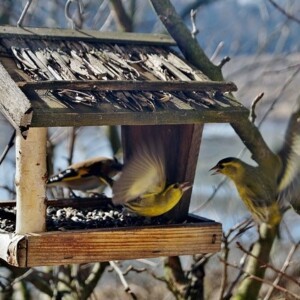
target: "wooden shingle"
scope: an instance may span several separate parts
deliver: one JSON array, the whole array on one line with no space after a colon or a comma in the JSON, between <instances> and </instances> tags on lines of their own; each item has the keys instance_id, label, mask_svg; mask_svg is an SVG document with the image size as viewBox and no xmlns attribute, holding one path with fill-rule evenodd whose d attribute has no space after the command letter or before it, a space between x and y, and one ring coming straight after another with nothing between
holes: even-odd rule
<instances>
[{"instance_id":1,"label":"wooden shingle","mask_svg":"<svg viewBox=\"0 0 300 300\"><path fill-rule=\"evenodd\" d=\"M44 35L41 29L30 30L3 26L0 30L0 61L19 89L14 86L14 91L22 96L9 95L0 99L0 104L7 117L25 134L28 127L115 125L136 125L177 124L180 118L181 124L190 124L210 122L229 122L247 113L244 107L230 98L229 93L236 90L236 86L232 83L210 81L205 75L191 66L172 49L174 41L166 36L152 36L137 34L102 34L98 32L87 32L46 30ZM7 77L5 70L1 68L0 75L2 79ZM8 102L11 109L5 112ZM27 99L23 103L19 99ZM3 81L3 85L9 84Z\"/></svg>"}]
</instances>

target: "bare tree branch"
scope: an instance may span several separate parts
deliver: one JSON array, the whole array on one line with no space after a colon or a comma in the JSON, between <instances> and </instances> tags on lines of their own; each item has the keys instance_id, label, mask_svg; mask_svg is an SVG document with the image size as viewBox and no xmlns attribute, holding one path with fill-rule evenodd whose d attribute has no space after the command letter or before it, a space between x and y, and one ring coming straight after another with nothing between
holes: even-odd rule
<instances>
[{"instance_id":1,"label":"bare tree branch","mask_svg":"<svg viewBox=\"0 0 300 300\"><path fill-rule=\"evenodd\" d=\"M257 257L252 253L246 249L238 242L237 241L237 245L239 249L240 249L246 254L258 260L259 260L262 265L263 268L269 268L280 275L290 280L299 286L300 286L300 282L293 277L276 268L267 262L262 261L261 259ZM289 257L294 253L297 248L299 244L293 246L290 252L292 251L292 254L290 254L287 256ZM287 263L286 268L288 265ZM289 263L289 260L288 261Z\"/></svg>"},{"instance_id":2,"label":"bare tree branch","mask_svg":"<svg viewBox=\"0 0 300 300\"><path fill-rule=\"evenodd\" d=\"M178 256L174 256L170 257L165 258L164 270L165 276L165 281L169 289L177 299L186 299L185 297L187 289L189 282L184 272L181 264L180 259Z\"/></svg>"},{"instance_id":3,"label":"bare tree branch","mask_svg":"<svg viewBox=\"0 0 300 300\"><path fill-rule=\"evenodd\" d=\"M260 93L253 101L251 105L249 117L249 119L251 123L255 123L256 118L257 116L255 110L258 103L262 98L264 95L264 93Z\"/></svg>"},{"instance_id":4,"label":"bare tree branch","mask_svg":"<svg viewBox=\"0 0 300 300\"><path fill-rule=\"evenodd\" d=\"M293 256L299 245L299 244L300 243L292 245L292 246L281 269L280 272L276 272L278 273L276 278L273 282L274 285L278 285L279 282L283 276L284 276L291 280L291 277L293 281L294 279L295 278L288 276L288 278L286 273L285 273L290 264L292 256ZM274 286L271 286L264 298L264 300L269 300L271 297L274 290ZM298 281L296 283L299 287L300 282Z\"/></svg>"},{"instance_id":5,"label":"bare tree branch","mask_svg":"<svg viewBox=\"0 0 300 300\"><path fill-rule=\"evenodd\" d=\"M262 285L262 283L267 284L282 292L286 295L292 296L294 300L295 299L300 299L300 296L297 295L280 286L273 284L273 282L263 279L260 277L254 275L246 271L244 271L244 273L247 277L248 279L252 279L256 281L259 281ZM227 265L236 269L240 270L240 267L234 264L227 262L223 261L223 262L229 264ZM239 299L258 299L256 298L248 298L241 296L241 298L236 298ZM237 299L234 297L230 299Z\"/></svg>"},{"instance_id":6,"label":"bare tree branch","mask_svg":"<svg viewBox=\"0 0 300 300\"><path fill-rule=\"evenodd\" d=\"M10 149L13 147L15 139L16 134L16 130L14 128L14 130L7 145L4 150L0 158L0 165L1 165Z\"/></svg>"},{"instance_id":7,"label":"bare tree branch","mask_svg":"<svg viewBox=\"0 0 300 300\"><path fill-rule=\"evenodd\" d=\"M245 273L249 275L241 281L237 289L236 294L232 298L233 300L244 299L257 299L261 286L261 281L254 280L254 278L258 277L262 279L264 276L266 268L264 266L269 260L270 252L277 234L279 228L276 225L274 228L270 228L265 224L263 222L259 228L259 239L254 245L250 255L247 261Z\"/></svg>"},{"instance_id":8,"label":"bare tree branch","mask_svg":"<svg viewBox=\"0 0 300 300\"><path fill-rule=\"evenodd\" d=\"M298 23L299 25L300 23L300 19L297 18L293 15L289 13L283 8L279 5L273 0L269 0L270 3L279 11L287 17L287 18L292 20Z\"/></svg>"},{"instance_id":9,"label":"bare tree branch","mask_svg":"<svg viewBox=\"0 0 300 300\"><path fill-rule=\"evenodd\" d=\"M191 21L192 25L192 29L191 33L193 38L195 39L197 35L199 32L198 28L197 28L195 20L196 18L197 10L193 10L193 8L190 13Z\"/></svg>"},{"instance_id":10,"label":"bare tree branch","mask_svg":"<svg viewBox=\"0 0 300 300\"><path fill-rule=\"evenodd\" d=\"M187 17L192 9L193 10L194 10L202 6L212 4L214 2L219 1L217 0L194 0L193 2L186 5L187 6L183 8L181 13L180 14L180 15L183 19Z\"/></svg>"},{"instance_id":11,"label":"bare tree branch","mask_svg":"<svg viewBox=\"0 0 300 300\"><path fill-rule=\"evenodd\" d=\"M198 44L196 40L192 38L192 36L189 30L186 26L183 21L177 13L174 7L169 0L162 1L160 0L150 0L157 14L164 25L170 34L175 40L179 48L187 59L206 75L213 80L218 80L222 81L223 77L220 68L211 63L207 56L205 54L203 50Z\"/></svg>"},{"instance_id":12,"label":"bare tree branch","mask_svg":"<svg viewBox=\"0 0 300 300\"><path fill-rule=\"evenodd\" d=\"M120 280L124 287L125 292L127 292L132 298L132 299L136 300L138 299L136 295L133 292L127 282L122 272L115 262L114 261L110 261L109 263L114 270L117 274L118 275Z\"/></svg>"},{"instance_id":13,"label":"bare tree branch","mask_svg":"<svg viewBox=\"0 0 300 300\"><path fill-rule=\"evenodd\" d=\"M167 29L170 34L175 40L178 46L188 61L189 61L206 75L213 80L223 80L223 76L221 70L221 68L211 63L201 47L200 47L195 39L193 39L190 32L176 12L169 0L162 1L158 0L151 0L154 8L157 14ZM231 125L248 149L251 151L253 159L260 165L264 166L270 163L275 166L278 164L277 157L268 147L257 128L247 119L240 121L231 123Z\"/></svg>"},{"instance_id":14,"label":"bare tree branch","mask_svg":"<svg viewBox=\"0 0 300 300\"><path fill-rule=\"evenodd\" d=\"M115 15L115 19L118 25L119 29L119 30L127 32L132 32L133 28L133 26L132 19L130 18L125 10L125 9L121 0L109 0L111 6L114 14Z\"/></svg>"},{"instance_id":15,"label":"bare tree branch","mask_svg":"<svg viewBox=\"0 0 300 300\"><path fill-rule=\"evenodd\" d=\"M84 282L84 287L82 290L81 296L82 298L80 299L91 299L88 297L90 297L98 283L104 272L109 265L109 263L107 262L103 262L99 263L95 263L93 267L91 272Z\"/></svg>"}]
</instances>

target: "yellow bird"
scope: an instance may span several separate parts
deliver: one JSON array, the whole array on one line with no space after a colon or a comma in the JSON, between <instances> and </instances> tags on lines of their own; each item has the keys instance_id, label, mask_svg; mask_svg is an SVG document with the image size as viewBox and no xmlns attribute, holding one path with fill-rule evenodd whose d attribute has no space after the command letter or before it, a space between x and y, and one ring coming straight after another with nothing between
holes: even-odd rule
<instances>
[{"instance_id":1,"label":"yellow bird","mask_svg":"<svg viewBox=\"0 0 300 300\"><path fill-rule=\"evenodd\" d=\"M69 188L72 190L80 190L85 191L92 190L101 186L107 185L112 187L113 183L112 177L114 176L122 170L122 164L118 162L114 157L114 159L103 157L96 157L77 163L71 165L66 169L57 174L50 177L47 182L48 187L55 186L59 186Z\"/></svg>"},{"instance_id":2,"label":"yellow bird","mask_svg":"<svg viewBox=\"0 0 300 300\"><path fill-rule=\"evenodd\" d=\"M220 173L225 175L231 179L235 184L241 198L245 205L252 215L255 221L259 223L266 223L271 226L274 226L280 223L282 217L282 213L276 199L277 198L275 185L276 183L271 180L261 171L259 167L255 167L248 164L237 158L229 157L219 161L211 170L216 171L212 174Z\"/></svg>"},{"instance_id":3,"label":"yellow bird","mask_svg":"<svg viewBox=\"0 0 300 300\"><path fill-rule=\"evenodd\" d=\"M161 215L172 209L180 200L184 192L191 187L187 182L183 183L176 183L166 186L165 161L165 155L160 143L147 143L137 148L136 152L133 155L131 160L126 164L120 177L115 183L113 187L113 196L112 200L115 205L123 205L130 211L142 216L149 217L153 217Z\"/></svg>"},{"instance_id":4,"label":"yellow bird","mask_svg":"<svg viewBox=\"0 0 300 300\"><path fill-rule=\"evenodd\" d=\"M220 160L211 170L216 171L212 174L220 173L225 175L233 181L241 198L245 205L252 215L255 221L259 223L265 223L271 227L277 226L281 221L283 215L286 210L291 207L290 203L295 198L299 198L300 170L300 109L290 118L285 137L285 142L277 156L278 160L279 172L276 171L276 167L271 165L264 168L271 168L267 170L259 166L252 166L237 158L230 157ZM298 187L298 195L295 194ZM275 176L270 176L271 173Z\"/></svg>"}]
</instances>

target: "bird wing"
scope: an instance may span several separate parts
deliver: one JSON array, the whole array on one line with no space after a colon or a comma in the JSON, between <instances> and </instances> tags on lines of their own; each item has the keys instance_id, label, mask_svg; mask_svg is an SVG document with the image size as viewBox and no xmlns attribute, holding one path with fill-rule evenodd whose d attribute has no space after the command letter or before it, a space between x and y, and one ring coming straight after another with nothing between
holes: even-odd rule
<instances>
[{"instance_id":1,"label":"bird wing","mask_svg":"<svg viewBox=\"0 0 300 300\"><path fill-rule=\"evenodd\" d=\"M286 131L284 144L278 154L280 156L282 163L282 169L281 173L279 177L278 188L279 199L283 200L290 202L294 199L296 195L299 196L300 190L299 186L300 184L300 104L298 109L291 117Z\"/></svg>"},{"instance_id":2,"label":"bird wing","mask_svg":"<svg viewBox=\"0 0 300 300\"><path fill-rule=\"evenodd\" d=\"M122 204L146 194L157 194L163 191L166 183L165 166L165 158L161 143L146 143L136 148L137 149L129 161L125 166L119 179L113 184L113 198L112 200L114 204Z\"/></svg>"}]
</instances>

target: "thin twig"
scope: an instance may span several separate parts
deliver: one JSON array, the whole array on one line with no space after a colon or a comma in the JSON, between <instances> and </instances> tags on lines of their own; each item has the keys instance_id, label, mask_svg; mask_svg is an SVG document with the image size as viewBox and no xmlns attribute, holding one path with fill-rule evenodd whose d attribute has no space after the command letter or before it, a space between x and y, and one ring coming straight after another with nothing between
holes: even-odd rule
<instances>
[{"instance_id":1,"label":"thin twig","mask_svg":"<svg viewBox=\"0 0 300 300\"><path fill-rule=\"evenodd\" d=\"M276 268L270 264L259 259L259 257L255 256L251 253L252 252L247 250L238 242L236 243L239 249L250 256L255 258L256 259L261 263L264 265L262 267L271 269L272 270L278 274L279 274L284 277L290 280L299 286L300 286L300 282L296 280L296 279L291 276L288 275L280 270Z\"/></svg>"},{"instance_id":2,"label":"thin twig","mask_svg":"<svg viewBox=\"0 0 300 300\"><path fill-rule=\"evenodd\" d=\"M272 282L276 285L278 285L279 282L283 276L283 274L287 274L285 272L289 266L293 255L297 249L299 245L300 244L293 244L291 248L282 267L279 274L278 272L276 279ZM271 286L264 298L264 300L269 300L274 290L274 286Z\"/></svg>"},{"instance_id":3,"label":"thin twig","mask_svg":"<svg viewBox=\"0 0 300 300\"><path fill-rule=\"evenodd\" d=\"M17 20L17 25L18 27L22 27L23 23L23 21L31 4L32 0L28 0L24 8L18 21Z\"/></svg>"},{"instance_id":4,"label":"thin twig","mask_svg":"<svg viewBox=\"0 0 300 300\"><path fill-rule=\"evenodd\" d=\"M121 270L114 261L109 261L111 267L112 267L119 277L120 280L124 287L125 292L131 295L132 299L136 300L138 299L136 295L134 294L130 288L130 287L127 282Z\"/></svg>"},{"instance_id":5,"label":"thin twig","mask_svg":"<svg viewBox=\"0 0 300 300\"><path fill-rule=\"evenodd\" d=\"M240 260L240 265L239 272L235 279L232 282L228 288L225 295L223 296L223 300L226 300L231 298L234 289L237 285L240 280L240 279L244 273L244 267L247 260L248 255L245 252L244 254Z\"/></svg>"},{"instance_id":6,"label":"thin twig","mask_svg":"<svg viewBox=\"0 0 300 300\"><path fill-rule=\"evenodd\" d=\"M221 70L222 69L226 63L227 63L232 59L228 56L225 56L221 61L218 66Z\"/></svg>"},{"instance_id":7,"label":"thin twig","mask_svg":"<svg viewBox=\"0 0 300 300\"><path fill-rule=\"evenodd\" d=\"M197 269L200 265L204 264L214 255L216 254L212 253L207 253L209 254L202 255L201 258L198 259L192 266L189 271L190 272L194 271L194 269Z\"/></svg>"},{"instance_id":8,"label":"thin twig","mask_svg":"<svg viewBox=\"0 0 300 300\"><path fill-rule=\"evenodd\" d=\"M193 38L195 39L197 35L199 32L198 28L197 28L195 20L196 18L197 13L197 9L192 9L190 12L190 16L192 25L192 29L191 33Z\"/></svg>"},{"instance_id":9,"label":"thin twig","mask_svg":"<svg viewBox=\"0 0 300 300\"><path fill-rule=\"evenodd\" d=\"M277 285L272 282L265 279L263 279L257 276L249 274L249 277L256 280L261 282L265 284L267 284L272 286L276 289L279 290L285 294L286 294L290 295L296 299L300 299L300 296L297 295L280 286Z\"/></svg>"},{"instance_id":10,"label":"thin twig","mask_svg":"<svg viewBox=\"0 0 300 300\"><path fill-rule=\"evenodd\" d=\"M14 130L7 145L6 146L0 158L0 165L1 165L10 149L13 147L16 134L16 130L14 128Z\"/></svg>"},{"instance_id":11,"label":"thin twig","mask_svg":"<svg viewBox=\"0 0 300 300\"><path fill-rule=\"evenodd\" d=\"M192 209L192 213L195 213L199 211L205 207L207 205L208 205L211 200L214 199L215 196L219 190L228 179L225 176L220 182L214 189L211 195L202 203L193 210Z\"/></svg>"},{"instance_id":12,"label":"thin twig","mask_svg":"<svg viewBox=\"0 0 300 300\"><path fill-rule=\"evenodd\" d=\"M12 281L11 284L12 285L13 285L25 279L31 275L34 271L34 269L29 269L29 270L25 272L25 273L20 276L19 276Z\"/></svg>"},{"instance_id":13,"label":"thin twig","mask_svg":"<svg viewBox=\"0 0 300 300\"><path fill-rule=\"evenodd\" d=\"M71 165L73 161L74 151L75 144L77 136L77 129L76 127L72 127L71 129L70 138L69 147L68 164Z\"/></svg>"},{"instance_id":14,"label":"thin twig","mask_svg":"<svg viewBox=\"0 0 300 300\"><path fill-rule=\"evenodd\" d=\"M219 43L216 48L212 55L211 54L210 60L213 62L217 57L223 48L224 46L224 42L222 41L220 42Z\"/></svg>"},{"instance_id":15,"label":"thin twig","mask_svg":"<svg viewBox=\"0 0 300 300\"><path fill-rule=\"evenodd\" d=\"M80 0L67 0L66 4L65 5L65 17L71 24L71 28L74 29L81 29L83 20L83 9L82 4ZM76 7L76 12L77 22L76 24L75 19L74 17L70 15L70 5L73 3L75 3Z\"/></svg>"},{"instance_id":16,"label":"thin twig","mask_svg":"<svg viewBox=\"0 0 300 300\"><path fill-rule=\"evenodd\" d=\"M279 69L275 70L264 71L263 74L264 75L280 74L280 73L289 71L293 69L298 68L300 67L300 65L298 62L297 64L291 65L284 68Z\"/></svg>"},{"instance_id":17,"label":"thin twig","mask_svg":"<svg viewBox=\"0 0 300 300\"><path fill-rule=\"evenodd\" d=\"M226 262L225 264L223 264L222 278L221 282L221 286L220 290L219 299L222 300L227 285L228 273L228 266ZM227 237L223 234L223 247L222 256L222 260L226 261L227 263L229 255L230 248L229 250L229 245Z\"/></svg>"},{"instance_id":18,"label":"thin twig","mask_svg":"<svg viewBox=\"0 0 300 300\"><path fill-rule=\"evenodd\" d=\"M298 68L297 68L295 72L290 75L286 80L280 91L278 95L274 100L268 109L265 113L260 122L258 125L258 128L260 128L263 123L275 106L280 99L281 99L284 92L293 81L296 76L300 71L300 67Z\"/></svg>"},{"instance_id":19,"label":"thin twig","mask_svg":"<svg viewBox=\"0 0 300 300\"><path fill-rule=\"evenodd\" d=\"M126 276L129 272L133 271L137 273L141 273L147 271L147 269L145 268L138 268L140 269L133 267L131 264L130 267L129 265L125 271L123 271L123 275Z\"/></svg>"},{"instance_id":20,"label":"thin twig","mask_svg":"<svg viewBox=\"0 0 300 300\"><path fill-rule=\"evenodd\" d=\"M295 298L296 299L300 299L300 296L297 295L291 292L280 286L272 284L274 283L267 280L261 278L251 274L245 271L243 271L244 275L245 275L248 277L272 286L274 286L274 288L281 291L286 294L288 294ZM231 267L240 270L240 266L238 266L234 264L220 260L224 263L226 263Z\"/></svg>"},{"instance_id":21,"label":"thin twig","mask_svg":"<svg viewBox=\"0 0 300 300\"><path fill-rule=\"evenodd\" d=\"M263 92L259 94L252 102L250 109L249 117L250 123L251 121L254 125L257 116L255 110L258 103L262 98L263 98L264 94Z\"/></svg>"},{"instance_id":22,"label":"thin twig","mask_svg":"<svg viewBox=\"0 0 300 300\"><path fill-rule=\"evenodd\" d=\"M300 24L300 19L297 18L293 15L289 13L283 8L276 3L275 1L271 0L268 1L279 11L287 17L287 18L292 20Z\"/></svg>"},{"instance_id":23,"label":"thin twig","mask_svg":"<svg viewBox=\"0 0 300 300\"><path fill-rule=\"evenodd\" d=\"M243 222L238 223L229 229L228 233L224 236L227 238L229 238L231 234L237 230L239 230L238 231L235 236L233 236L229 242L230 243L231 243L240 235L249 229L253 227L253 220L252 218L248 218L248 219L241 221Z\"/></svg>"},{"instance_id":24,"label":"thin twig","mask_svg":"<svg viewBox=\"0 0 300 300\"><path fill-rule=\"evenodd\" d=\"M231 242L241 234L241 232L245 232L245 228L247 231L247 229L249 225L252 221L252 219L249 219L242 222L231 228L230 229L227 234L223 234L223 240L222 247L223 251L222 252L222 260L226 261L227 263L228 259L230 250L229 246ZM219 299L221 300L224 299L224 295L226 288L227 284L228 272L228 265L224 264L223 268L223 272L220 291ZM230 241L229 238L234 231L235 231L238 230L238 232Z\"/></svg>"}]
</instances>

